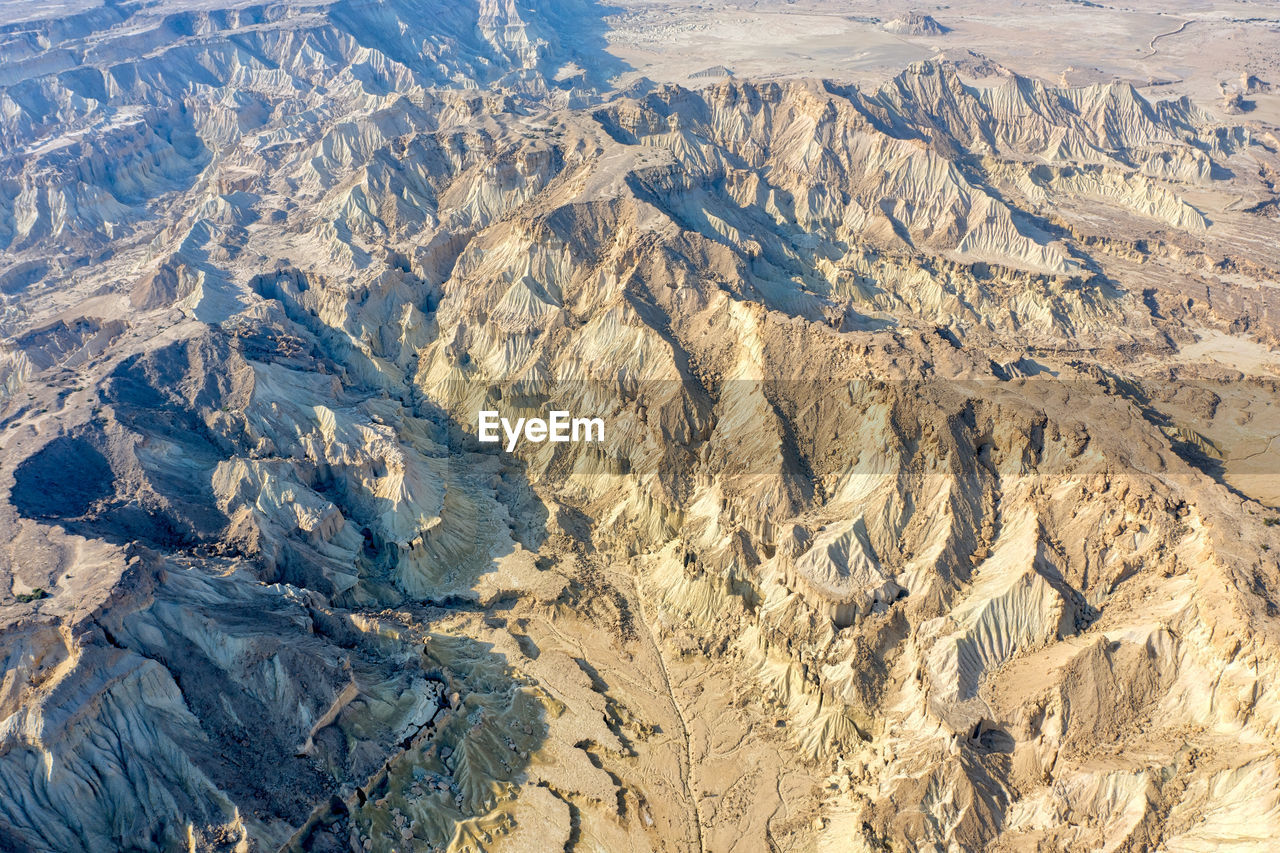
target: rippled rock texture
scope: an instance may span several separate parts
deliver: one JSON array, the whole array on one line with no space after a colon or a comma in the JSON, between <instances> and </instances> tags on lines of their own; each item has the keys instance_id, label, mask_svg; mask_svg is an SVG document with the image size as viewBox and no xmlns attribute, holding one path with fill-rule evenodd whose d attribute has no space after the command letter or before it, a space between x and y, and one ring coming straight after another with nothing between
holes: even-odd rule
<instances>
[{"instance_id":1,"label":"rippled rock texture","mask_svg":"<svg viewBox=\"0 0 1280 853\"><path fill-rule=\"evenodd\" d=\"M697 91L624 79L605 47L608 12L583 2L342 2L187 9L126 3L0 28L0 290L3 300L0 604L0 846L17 850L494 850L1265 849L1280 832L1276 486L1277 247L1272 209L1280 143L1265 127L1223 123L1187 99L1151 102L1126 84L1055 88L990 63L917 62L879 88L817 80L716 78ZM602 444L521 444L513 454L475 440L480 409L533 417L555 408L607 421Z\"/></svg>"}]
</instances>

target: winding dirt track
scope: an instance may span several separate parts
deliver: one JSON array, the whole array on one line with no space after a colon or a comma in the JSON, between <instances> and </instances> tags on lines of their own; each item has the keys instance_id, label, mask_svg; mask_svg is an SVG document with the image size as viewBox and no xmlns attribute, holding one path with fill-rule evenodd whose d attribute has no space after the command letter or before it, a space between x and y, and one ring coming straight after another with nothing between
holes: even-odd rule
<instances>
[{"instance_id":1,"label":"winding dirt track","mask_svg":"<svg viewBox=\"0 0 1280 853\"><path fill-rule=\"evenodd\" d=\"M1177 29L1167 32L1158 34L1152 37L1149 43L1149 53L1142 57L1144 60L1155 56L1158 51L1156 44L1159 40L1180 34L1185 31L1190 24L1195 22L1191 20L1186 20Z\"/></svg>"}]
</instances>

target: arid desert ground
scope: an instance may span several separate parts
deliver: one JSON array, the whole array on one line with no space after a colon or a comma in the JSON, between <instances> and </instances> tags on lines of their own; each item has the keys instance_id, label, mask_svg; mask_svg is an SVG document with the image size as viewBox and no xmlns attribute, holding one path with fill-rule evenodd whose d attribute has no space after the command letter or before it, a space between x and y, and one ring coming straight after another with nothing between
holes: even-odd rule
<instances>
[{"instance_id":1,"label":"arid desert ground","mask_svg":"<svg viewBox=\"0 0 1280 853\"><path fill-rule=\"evenodd\" d=\"M1280 826L1280 6L1265 2L959 2L934 6L813 0L744 3L557 0L0 1L0 849L19 851L682 851L1271 851ZM602 441L483 440L481 412L531 419L558 412L602 422Z\"/></svg>"}]
</instances>

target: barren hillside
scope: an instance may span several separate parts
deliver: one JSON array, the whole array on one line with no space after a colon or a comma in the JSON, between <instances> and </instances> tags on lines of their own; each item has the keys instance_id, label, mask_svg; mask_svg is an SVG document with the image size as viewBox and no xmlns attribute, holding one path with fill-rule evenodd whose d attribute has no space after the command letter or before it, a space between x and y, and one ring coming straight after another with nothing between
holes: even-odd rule
<instances>
[{"instance_id":1,"label":"barren hillside","mask_svg":"<svg viewBox=\"0 0 1280 853\"><path fill-rule=\"evenodd\" d=\"M759 73L707 52L667 78L640 65L698 29L663 34L644 20L701 21L708 10L565 0L318 0L290 5L169 1L74 4L34 17L0 1L0 639L0 849L455 851L1269 850L1280 831L1280 447L1279 140L1265 79L1247 85L1254 111L1231 115L1189 82L1181 92L1114 77L1078 83L975 51L986 24L963 9L842 16L868 39L938 39L947 49L902 40L866 74ZM533 417L557 409L604 420L602 443L480 443L479 411ZM711 4L718 27L775 12ZM1280 24L1259 16L1248 38L1280 43Z\"/></svg>"}]
</instances>

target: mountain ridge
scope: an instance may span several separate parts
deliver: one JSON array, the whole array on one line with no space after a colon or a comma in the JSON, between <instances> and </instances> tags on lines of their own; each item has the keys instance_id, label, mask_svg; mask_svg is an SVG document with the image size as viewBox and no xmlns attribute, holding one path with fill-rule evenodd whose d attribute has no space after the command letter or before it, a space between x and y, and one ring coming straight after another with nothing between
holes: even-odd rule
<instances>
[{"instance_id":1,"label":"mountain ridge","mask_svg":"<svg viewBox=\"0 0 1280 853\"><path fill-rule=\"evenodd\" d=\"M915 63L878 88L738 76L697 89L640 82L616 92L602 82L612 66L572 48L563 33L604 31L594 10L569 25L544 5L482 2L435 22L464 56L431 69L416 49L434 3L315 4L293 19L255 8L159 20L152 34L171 59L206 38L202 81L148 117L52 71L3 88L5 138L32 146L5 160L3 500L6 669L0 767L0 838L16 847L267 849L729 849L730 843L811 850L930 844L975 849L1265 843L1276 816L1275 621L1267 594L1280 580L1267 476L1276 314L1265 280L1280 266L1263 220L1235 202L1274 197L1275 150L1244 124L1221 124L1188 101L1151 104L1128 85L1055 87L1013 73L972 81L948 61ZM474 440L480 408L521 416L558 408L607 420L605 443L493 450ZM1201 355L1217 334L1262 363L1249 375ZM56 31L96 15L37 26L54 51Z\"/></svg>"}]
</instances>

